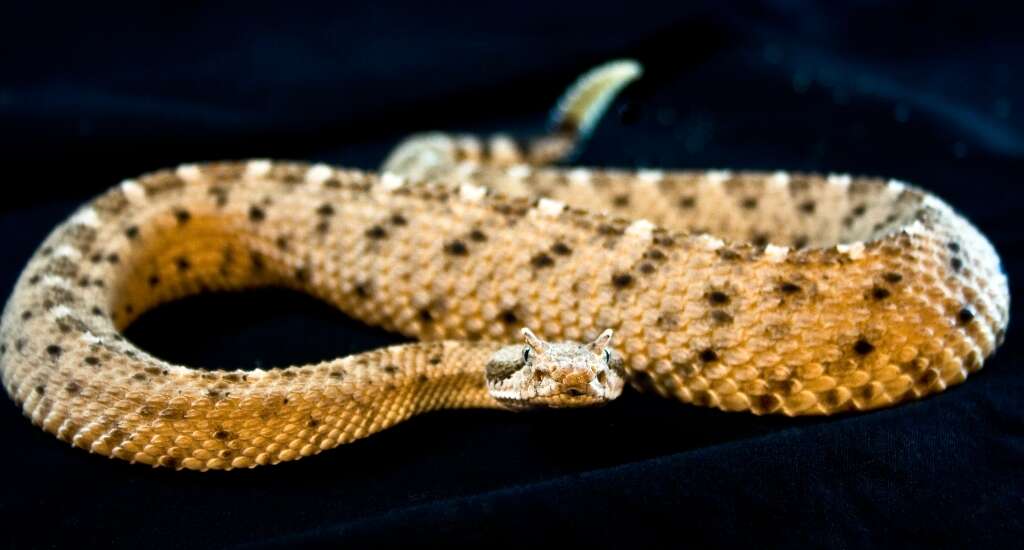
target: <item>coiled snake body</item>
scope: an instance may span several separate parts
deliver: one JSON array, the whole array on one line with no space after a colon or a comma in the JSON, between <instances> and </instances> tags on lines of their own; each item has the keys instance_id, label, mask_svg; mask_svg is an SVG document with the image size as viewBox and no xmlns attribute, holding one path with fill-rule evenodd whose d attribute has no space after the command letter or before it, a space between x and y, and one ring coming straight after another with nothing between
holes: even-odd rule
<instances>
[{"instance_id":1,"label":"coiled snake body","mask_svg":"<svg viewBox=\"0 0 1024 550\"><path fill-rule=\"evenodd\" d=\"M618 61L584 76L559 105L554 131L523 146L500 136L489 141L437 135L415 136L393 154L381 175L319 165L258 161L186 165L125 181L90 202L53 230L28 263L4 309L0 334L0 361L5 389L33 422L66 442L99 454L151 465L205 470L250 467L295 459L366 436L425 410L460 407L574 406L617 396L624 378L637 388L721 410L798 415L873 409L929 394L965 380L1002 341L1009 315L1007 282L994 248L972 225L935 196L897 181L790 173L628 171L544 168L543 164L564 157L593 124L615 92L639 73L637 65ZM160 303L204 290L233 290L269 284L310 292L358 319L422 340L318 364L253 371L208 371L170 364L131 345L119 332L141 313ZM509 347L525 325L528 343ZM549 345L540 338L571 341Z\"/></svg>"}]
</instances>

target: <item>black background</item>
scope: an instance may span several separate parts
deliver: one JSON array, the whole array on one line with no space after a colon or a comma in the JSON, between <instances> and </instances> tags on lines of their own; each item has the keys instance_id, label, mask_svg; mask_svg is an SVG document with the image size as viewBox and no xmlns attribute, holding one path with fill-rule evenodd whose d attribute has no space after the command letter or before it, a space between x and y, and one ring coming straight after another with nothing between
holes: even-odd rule
<instances>
[{"instance_id":1,"label":"black background","mask_svg":"<svg viewBox=\"0 0 1024 550\"><path fill-rule=\"evenodd\" d=\"M115 11L57 5L5 9L0 29L1 285L6 293L38 243L75 205L126 177L179 162L248 157L306 158L373 170L399 138L419 130L536 132L557 96L581 71L610 58L629 56L644 62L647 74L617 102L577 161L582 164L633 167L789 169L879 175L915 182L946 198L995 242L1015 290L1020 288L1022 233L1019 179L1024 162L1024 67L1019 14L977 3L862 2L837 8L782 1L719 7L714 2L679 2L670 7L640 2L606 10L585 2L370 5L284 2L215 7L192 2L142 3ZM7 398L0 405L2 546L215 547L460 542L536 547L551 538L593 546L687 545L818 546L1018 544L1024 531L1024 419L1021 332L1012 324L1004 348L969 382L929 399L878 412L823 419L792 419L720 413L632 392L604 409L519 415L492 411L447 411L420 417L359 442L289 464L227 473L176 472L129 465L73 449L30 424ZM268 291L187 299L146 314L129 332L130 339L165 359L210 367L270 366L318 360L401 341L296 293Z\"/></svg>"}]
</instances>

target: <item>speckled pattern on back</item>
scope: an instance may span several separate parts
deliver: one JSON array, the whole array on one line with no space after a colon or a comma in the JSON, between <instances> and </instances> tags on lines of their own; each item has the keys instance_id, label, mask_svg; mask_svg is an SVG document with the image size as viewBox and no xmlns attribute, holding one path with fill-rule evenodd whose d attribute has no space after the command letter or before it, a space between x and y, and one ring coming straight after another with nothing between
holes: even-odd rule
<instances>
[{"instance_id":1,"label":"speckled pattern on back","mask_svg":"<svg viewBox=\"0 0 1024 550\"><path fill-rule=\"evenodd\" d=\"M895 181L790 173L620 171L542 168L524 163L530 157L509 141L453 140L453 168L414 183L392 173L376 174L327 166L259 160L185 165L123 182L85 205L52 232L28 263L4 309L0 334L0 361L5 389L33 422L66 442L99 454L151 465L205 470L250 467L301 458L365 436L423 411L440 408L501 407L487 392L483 374L489 358L527 325L547 340L589 341L611 327L632 386L688 403L759 414L808 415L879 408L943 390L977 370L1002 341L1009 316L1007 281L994 248L973 226L939 199L915 187ZM185 295L270 285L289 287L315 295L360 320L422 340L319 364L250 371L201 370L168 363L130 344L119 332L145 310Z\"/></svg>"}]
</instances>

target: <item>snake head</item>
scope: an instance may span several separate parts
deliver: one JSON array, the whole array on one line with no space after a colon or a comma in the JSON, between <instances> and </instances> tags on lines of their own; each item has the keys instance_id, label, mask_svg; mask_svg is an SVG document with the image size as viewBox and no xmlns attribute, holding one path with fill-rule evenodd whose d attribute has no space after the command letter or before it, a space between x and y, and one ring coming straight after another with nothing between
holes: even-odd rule
<instances>
[{"instance_id":1,"label":"snake head","mask_svg":"<svg viewBox=\"0 0 1024 550\"><path fill-rule=\"evenodd\" d=\"M524 345L507 346L494 353L486 367L487 386L492 396L504 405L514 409L579 407L603 404L617 397L622 391L626 379L622 357L610 346L613 333L611 329L606 330L591 343L567 342L547 342L539 338L527 327L522 330Z\"/></svg>"}]
</instances>

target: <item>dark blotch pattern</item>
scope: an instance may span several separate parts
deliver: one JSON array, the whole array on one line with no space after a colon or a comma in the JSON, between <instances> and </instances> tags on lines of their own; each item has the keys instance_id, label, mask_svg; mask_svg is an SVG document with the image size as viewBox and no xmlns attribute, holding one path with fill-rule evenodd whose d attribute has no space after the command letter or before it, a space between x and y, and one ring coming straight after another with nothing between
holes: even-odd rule
<instances>
[{"instance_id":1,"label":"dark blotch pattern","mask_svg":"<svg viewBox=\"0 0 1024 550\"><path fill-rule=\"evenodd\" d=\"M265 212L261 207L254 205L250 207L248 215L250 220L253 222L259 222L263 221L266 217Z\"/></svg>"},{"instance_id":2,"label":"dark blotch pattern","mask_svg":"<svg viewBox=\"0 0 1024 550\"><path fill-rule=\"evenodd\" d=\"M454 240L444 245L444 253L455 256L464 256L468 255L468 247L462 241L458 240Z\"/></svg>"},{"instance_id":3,"label":"dark blotch pattern","mask_svg":"<svg viewBox=\"0 0 1024 550\"><path fill-rule=\"evenodd\" d=\"M721 305L728 304L730 300L729 296L725 293L721 291L715 291L709 292L708 299L712 304L717 305Z\"/></svg>"},{"instance_id":4,"label":"dark blotch pattern","mask_svg":"<svg viewBox=\"0 0 1024 550\"><path fill-rule=\"evenodd\" d=\"M387 231L382 226L378 225L374 225L365 231L365 236L371 239L378 240L383 239L387 237Z\"/></svg>"},{"instance_id":5,"label":"dark blotch pattern","mask_svg":"<svg viewBox=\"0 0 1024 550\"><path fill-rule=\"evenodd\" d=\"M867 355L874 351L875 347L869 342L866 339L862 338L856 341L853 348L856 353L860 355Z\"/></svg>"},{"instance_id":6,"label":"dark blotch pattern","mask_svg":"<svg viewBox=\"0 0 1024 550\"><path fill-rule=\"evenodd\" d=\"M544 253L538 253L532 257L530 262L533 267L538 269L550 267L554 265L554 260L548 254Z\"/></svg>"},{"instance_id":7,"label":"dark blotch pattern","mask_svg":"<svg viewBox=\"0 0 1024 550\"><path fill-rule=\"evenodd\" d=\"M618 288L626 288L632 285L633 281L632 275L625 273L617 273L612 276L611 281L612 285Z\"/></svg>"},{"instance_id":8,"label":"dark blotch pattern","mask_svg":"<svg viewBox=\"0 0 1024 550\"><path fill-rule=\"evenodd\" d=\"M552 245L551 250L554 254L562 256L567 256L572 254L572 249L568 245L563 242L559 241Z\"/></svg>"},{"instance_id":9,"label":"dark blotch pattern","mask_svg":"<svg viewBox=\"0 0 1024 550\"><path fill-rule=\"evenodd\" d=\"M903 276L901 274L894 272L888 272L883 275L883 279L887 282L893 284L899 283L903 280Z\"/></svg>"},{"instance_id":10,"label":"dark blotch pattern","mask_svg":"<svg viewBox=\"0 0 1024 550\"><path fill-rule=\"evenodd\" d=\"M174 215L179 225L183 225L190 221L191 215L189 211L185 209L179 208L174 210Z\"/></svg>"},{"instance_id":11,"label":"dark blotch pattern","mask_svg":"<svg viewBox=\"0 0 1024 550\"><path fill-rule=\"evenodd\" d=\"M718 357L717 353L711 349L705 349L700 352L699 356L700 360L707 363L717 361Z\"/></svg>"}]
</instances>

